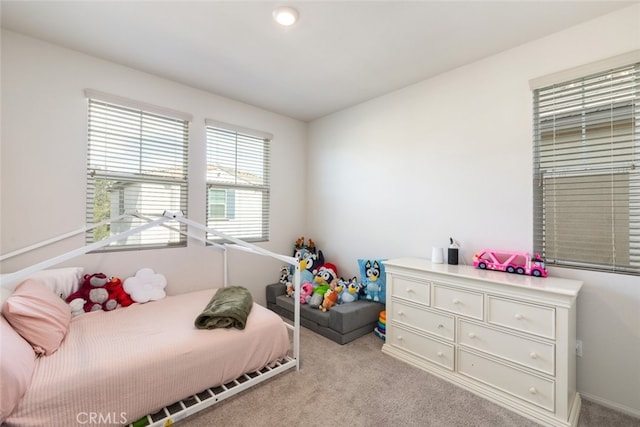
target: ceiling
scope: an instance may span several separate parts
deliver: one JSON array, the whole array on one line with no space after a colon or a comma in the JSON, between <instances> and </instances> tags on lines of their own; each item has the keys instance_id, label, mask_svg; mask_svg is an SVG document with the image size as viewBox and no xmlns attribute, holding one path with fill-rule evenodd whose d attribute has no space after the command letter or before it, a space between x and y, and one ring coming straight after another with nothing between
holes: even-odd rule
<instances>
[{"instance_id":1,"label":"ceiling","mask_svg":"<svg viewBox=\"0 0 640 427\"><path fill-rule=\"evenodd\" d=\"M288 2L252 1L9 1L1 0L2 27L86 53L304 121L309 121L552 33L638 2L594 1L533 1L513 0L491 1L294 1ZM296 7L301 18L292 28L279 27L272 19L272 9L283 4Z\"/></svg>"}]
</instances>

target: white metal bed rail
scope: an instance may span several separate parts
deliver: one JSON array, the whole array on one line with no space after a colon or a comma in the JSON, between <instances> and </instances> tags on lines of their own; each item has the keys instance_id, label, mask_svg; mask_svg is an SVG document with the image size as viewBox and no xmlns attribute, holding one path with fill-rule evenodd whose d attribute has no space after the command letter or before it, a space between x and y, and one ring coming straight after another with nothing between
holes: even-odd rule
<instances>
[{"instance_id":1,"label":"white metal bed rail","mask_svg":"<svg viewBox=\"0 0 640 427\"><path fill-rule=\"evenodd\" d=\"M128 212L127 212L117 217L108 219L95 224L80 228L43 241L11 252L0 256L0 262L5 260L48 245L96 228L102 225L108 224L112 222L117 221L132 215Z\"/></svg>"},{"instance_id":2,"label":"white metal bed rail","mask_svg":"<svg viewBox=\"0 0 640 427\"><path fill-rule=\"evenodd\" d=\"M170 220L168 217L161 217L146 224L141 225L121 233L109 237L102 240L76 249L55 257L48 259L12 273L3 274L0 278L0 286L23 279L36 272L72 259L78 256L97 250L114 242L138 233L142 231L162 224ZM44 244L32 245L32 248L44 246ZM54 241L62 240L63 237L49 240ZM72 234L78 234L76 231Z\"/></svg>"},{"instance_id":3,"label":"white metal bed rail","mask_svg":"<svg viewBox=\"0 0 640 427\"><path fill-rule=\"evenodd\" d=\"M286 358L278 362L272 367L267 366L261 369L252 372L246 373L235 379L225 384L209 388L172 404L162 408L156 413L147 415L129 424L129 427L147 427L168 426L191 415L216 404L222 401L246 390L266 380L287 370L299 367L298 366L297 360L287 356Z\"/></svg>"}]
</instances>

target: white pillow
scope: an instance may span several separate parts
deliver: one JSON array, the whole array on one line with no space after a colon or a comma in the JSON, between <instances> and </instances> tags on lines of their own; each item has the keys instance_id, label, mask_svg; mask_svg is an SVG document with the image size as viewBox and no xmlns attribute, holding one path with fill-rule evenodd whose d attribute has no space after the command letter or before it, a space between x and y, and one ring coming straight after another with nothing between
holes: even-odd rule
<instances>
[{"instance_id":1,"label":"white pillow","mask_svg":"<svg viewBox=\"0 0 640 427\"><path fill-rule=\"evenodd\" d=\"M36 279L57 295L65 299L71 294L78 290L83 278L84 268L80 267L70 267L66 268L60 268L44 270L35 273L29 276L27 279Z\"/></svg>"},{"instance_id":2,"label":"white pillow","mask_svg":"<svg viewBox=\"0 0 640 427\"><path fill-rule=\"evenodd\" d=\"M154 272L154 270L150 268L142 268L136 272L135 276L125 279L123 283L123 288L125 292L129 294L132 300L139 303L145 303L149 301L158 300L164 298L166 295L165 288L167 284L167 281L164 275Z\"/></svg>"}]
</instances>

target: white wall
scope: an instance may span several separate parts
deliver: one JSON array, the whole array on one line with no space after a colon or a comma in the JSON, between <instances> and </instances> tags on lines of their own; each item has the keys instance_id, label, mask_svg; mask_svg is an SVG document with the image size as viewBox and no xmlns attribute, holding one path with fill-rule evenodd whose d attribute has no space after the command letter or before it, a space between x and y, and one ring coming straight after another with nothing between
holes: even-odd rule
<instances>
[{"instance_id":1,"label":"white wall","mask_svg":"<svg viewBox=\"0 0 640 427\"><path fill-rule=\"evenodd\" d=\"M194 117L190 130L189 218L204 223L205 207L205 146L204 119L209 118L275 134L272 149L271 238L264 248L290 255L295 238L303 233L304 203L291 203L291 195L304 192L304 180L292 176L290 165L304 163L307 124L292 119L50 44L4 30L2 34L1 154L1 245L3 254L63 233L82 228L85 224L86 127L87 105L83 90L89 88L189 113ZM204 247L197 241L190 241L187 248L86 255L66 264L83 266L87 272L102 272L124 279L142 267L150 267L168 276L168 292L175 293L222 284L222 255ZM242 253L231 254L230 282L250 287L257 302L264 302L264 285L278 280L281 262ZM84 245L83 235L49 247L2 263L2 272L9 272Z\"/></svg>"},{"instance_id":2,"label":"white wall","mask_svg":"<svg viewBox=\"0 0 640 427\"><path fill-rule=\"evenodd\" d=\"M532 95L528 85L531 79L640 48L640 4L488 58L329 116L311 123L307 156L309 188L313 195L308 201L308 233L345 277L357 273L356 258L363 257L431 256L431 246L446 246L450 235L461 241L463 257L468 264L473 253L483 247L528 251L532 250ZM584 356L578 359L578 389L586 397L640 417L640 278L630 276L552 269L554 276L582 279L586 283L578 299L578 338L584 341Z\"/></svg>"},{"instance_id":3,"label":"white wall","mask_svg":"<svg viewBox=\"0 0 640 427\"><path fill-rule=\"evenodd\" d=\"M273 133L272 206L272 239L265 247L285 254L299 235L311 236L344 277L357 274L357 257L430 256L432 245L445 246L450 235L462 242L462 256L468 262L473 251L485 247L531 250L532 242L531 141L531 94L527 83L530 79L640 48L640 6L635 6L478 62L314 122L309 127L308 143L303 123L163 79L3 30L2 42L0 246L2 254L85 225L86 105L82 90L91 88L194 114L191 128L189 217L204 220L204 118L211 118ZM578 301L578 338L584 341L584 356L578 360L578 389L583 395L640 417L640 280L636 277L552 269L551 274L586 281ZM144 266L167 274L172 294L220 283L221 257L191 241L188 248L88 255L68 264L83 265L87 270L125 276ZM232 256L231 281L251 288L257 301L263 302L263 284L276 279L279 265L245 254ZM80 237L2 264L3 272L12 271L84 243ZM307 181L290 166L307 164Z\"/></svg>"}]
</instances>

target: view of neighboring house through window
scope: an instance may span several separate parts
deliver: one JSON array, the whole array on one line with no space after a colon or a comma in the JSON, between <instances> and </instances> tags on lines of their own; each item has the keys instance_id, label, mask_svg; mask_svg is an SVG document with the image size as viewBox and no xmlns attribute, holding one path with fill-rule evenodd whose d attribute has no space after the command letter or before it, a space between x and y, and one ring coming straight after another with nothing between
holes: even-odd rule
<instances>
[{"instance_id":1,"label":"view of neighboring house through window","mask_svg":"<svg viewBox=\"0 0 640 427\"><path fill-rule=\"evenodd\" d=\"M640 62L534 90L534 249L545 257L548 264L634 274L640 273Z\"/></svg>"},{"instance_id":2,"label":"view of neighboring house through window","mask_svg":"<svg viewBox=\"0 0 640 427\"><path fill-rule=\"evenodd\" d=\"M207 226L233 237L249 241L265 241L269 239L269 206L270 184L269 180L270 160L270 142L272 136L263 132L246 129L232 125L206 120L207 155L207 205L206 220ZM223 240L215 236L206 236L213 240Z\"/></svg>"},{"instance_id":3,"label":"view of neighboring house through window","mask_svg":"<svg viewBox=\"0 0 640 427\"><path fill-rule=\"evenodd\" d=\"M87 90L88 106L88 155L87 178L87 224L96 224L106 219L119 217L126 212L136 213L141 216L156 218L166 211L182 211L186 216L187 206L187 159L189 116L184 114ZM104 249L179 246L186 246L186 238L179 231L185 228L154 227L113 243ZM88 231L86 238L88 244L147 223L144 219L127 217L121 220Z\"/></svg>"}]
</instances>

